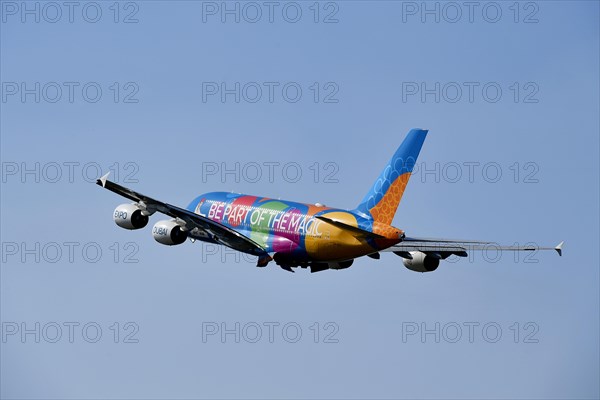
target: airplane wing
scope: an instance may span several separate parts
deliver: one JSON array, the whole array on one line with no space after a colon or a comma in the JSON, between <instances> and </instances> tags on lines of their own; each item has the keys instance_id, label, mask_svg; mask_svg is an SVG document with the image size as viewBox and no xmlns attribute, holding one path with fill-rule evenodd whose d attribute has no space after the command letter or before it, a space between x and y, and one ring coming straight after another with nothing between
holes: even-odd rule
<instances>
[{"instance_id":1,"label":"airplane wing","mask_svg":"<svg viewBox=\"0 0 600 400\"><path fill-rule=\"evenodd\" d=\"M97 184L128 199L135 201L143 205L148 212L153 213L157 211L184 222L187 231L190 238L197 239L208 239L236 250L264 258L270 258L266 250L249 238L234 230L214 221L185 209L162 202L107 180L108 173L96 181Z\"/></svg>"},{"instance_id":2,"label":"airplane wing","mask_svg":"<svg viewBox=\"0 0 600 400\"><path fill-rule=\"evenodd\" d=\"M463 257L467 256L467 251L482 250L513 251L524 251L555 250L562 257L562 247L564 242L559 243L556 247L541 247L534 244L530 244L522 246L503 246L493 242L477 241L467 241L446 239L424 238L411 238L407 237L401 242L382 251L391 251L400 256L405 258L409 258L410 252L419 251L424 253L437 254L444 258L453 254Z\"/></svg>"}]
</instances>

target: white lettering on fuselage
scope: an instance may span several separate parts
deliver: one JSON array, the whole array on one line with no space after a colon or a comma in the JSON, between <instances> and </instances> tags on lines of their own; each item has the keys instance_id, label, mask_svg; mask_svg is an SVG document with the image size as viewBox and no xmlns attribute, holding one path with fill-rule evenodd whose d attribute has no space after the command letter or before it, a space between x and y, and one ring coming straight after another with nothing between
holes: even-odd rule
<instances>
[{"instance_id":1,"label":"white lettering on fuselage","mask_svg":"<svg viewBox=\"0 0 600 400\"><path fill-rule=\"evenodd\" d=\"M237 205L233 206L222 202L210 202L210 206L207 217L212 220L236 226L249 226L252 230L277 231L296 233L301 235L322 236L319 228L322 221L314 218L313 216L295 213L288 213L272 209L258 208L242 205Z\"/></svg>"}]
</instances>

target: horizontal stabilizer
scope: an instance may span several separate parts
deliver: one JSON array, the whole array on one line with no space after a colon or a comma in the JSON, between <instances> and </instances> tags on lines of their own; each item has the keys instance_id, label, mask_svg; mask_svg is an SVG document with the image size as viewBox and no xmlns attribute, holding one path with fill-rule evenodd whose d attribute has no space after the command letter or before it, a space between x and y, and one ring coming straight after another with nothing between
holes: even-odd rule
<instances>
[{"instance_id":1,"label":"horizontal stabilizer","mask_svg":"<svg viewBox=\"0 0 600 400\"><path fill-rule=\"evenodd\" d=\"M380 239L385 237L363 229L349 225L345 223L328 218L321 216L315 216L315 218L330 224L339 228L347 231L351 233L354 237L369 238L373 238Z\"/></svg>"}]
</instances>

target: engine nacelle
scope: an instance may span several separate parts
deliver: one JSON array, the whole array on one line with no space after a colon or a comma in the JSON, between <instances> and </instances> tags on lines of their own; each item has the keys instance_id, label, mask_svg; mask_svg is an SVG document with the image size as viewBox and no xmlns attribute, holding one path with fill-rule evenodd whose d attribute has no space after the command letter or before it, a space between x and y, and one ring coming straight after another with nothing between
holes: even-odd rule
<instances>
[{"instance_id":1,"label":"engine nacelle","mask_svg":"<svg viewBox=\"0 0 600 400\"><path fill-rule=\"evenodd\" d=\"M172 220L161 220L156 223L153 228L152 231L153 238L158 242L165 245L178 245L183 243L187 239L188 235L176 221Z\"/></svg>"},{"instance_id":2,"label":"engine nacelle","mask_svg":"<svg viewBox=\"0 0 600 400\"><path fill-rule=\"evenodd\" d=\"M403 259L403 263L405 267L413 271L420 272L430 272L434 271L438 268L440 260L437 258L418 251L416 252L410 252L412 259L407 258Z\"/></svg>"},{"instance_id":3,"label":"engine nacelle","mask_svg":"<svg viewBox=\"0 0 600 400\"><path fill-rule=\"evenodd\" d=\"M143 215L142 210L135 204L123 204L118 206L115 210L113 215L113 219L118 226L122 228L131 230L140 229L144 227L148 224L149 218L147 215Z\"/></svg>"}]
</instances>

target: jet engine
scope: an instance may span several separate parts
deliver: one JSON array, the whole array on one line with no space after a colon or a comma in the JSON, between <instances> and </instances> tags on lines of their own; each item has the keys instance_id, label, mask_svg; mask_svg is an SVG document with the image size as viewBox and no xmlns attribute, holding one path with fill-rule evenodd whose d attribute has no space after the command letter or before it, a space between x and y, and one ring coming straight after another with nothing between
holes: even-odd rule
<instances>
[{"instance_id":1,"label":"jet engine","mask_svg":"<svg viewBox=\"0 0 600 400\"><path fill-rule=\"evenodd\" d=\"M144 215L142 210L138 206L137 204L123 204L118 206L115 210L113 215L113 219L118 226L122 228L132 230L144 228L148 223L149 219L148 215Z\"/></svg>"},{"instance_id":2,"label":"jet engine","mask_svg":"<svg viewBox=\"0 0 600 400\"><path fill-rule=\"evenodd\" d=\"M431 272L436 270L439 265L440 259L434 256L426 254L422 252L417 251L415 252L409 252L413 259L405 258L403 259L403 263L405 267L413 271L420 272Z\"/></svg>"},{"instance_id":3,"label":"jet engine","mask_svg":"<svg viewBox=\"0 0 600 400\"><path fill-rule=\"evenodd\" d=\"M156 223L153 228L152 233L154 239L158 242L165 245L178 245L183 243L189 235L182 228L175 220L161 220Z\"/></svg>"}]
</instances>

